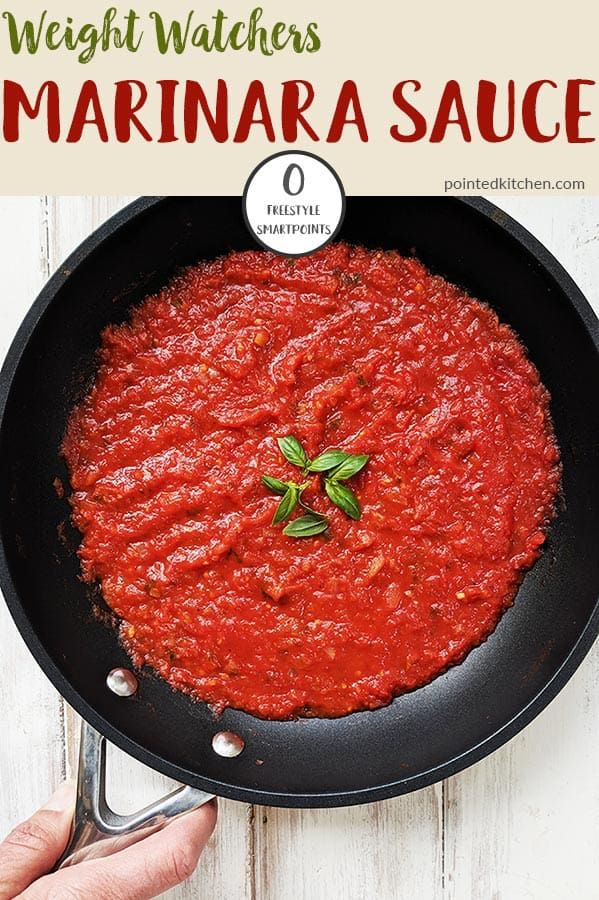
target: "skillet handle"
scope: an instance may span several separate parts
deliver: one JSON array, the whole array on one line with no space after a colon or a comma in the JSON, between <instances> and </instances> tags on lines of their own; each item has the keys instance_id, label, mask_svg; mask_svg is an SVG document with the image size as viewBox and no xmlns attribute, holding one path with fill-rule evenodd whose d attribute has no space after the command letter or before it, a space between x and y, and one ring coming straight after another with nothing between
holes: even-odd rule
<instances>
[{"instance_id":1,"label":"skillet handle","mask_svg":"<svg viewBox=\"0 0 599 900\"><path fill-rule=\"evenodd\" d=\"M182 786L136 813L124 816L113 813L106 801L106 739L82 719L79 755L76 805L70 840L66 849L56 865L57 869L75 864L87 859L107 856L124 848L163 828L169 821L197 808L210 801L214 796L188 786Z\"/></svg>"}]
</instances>

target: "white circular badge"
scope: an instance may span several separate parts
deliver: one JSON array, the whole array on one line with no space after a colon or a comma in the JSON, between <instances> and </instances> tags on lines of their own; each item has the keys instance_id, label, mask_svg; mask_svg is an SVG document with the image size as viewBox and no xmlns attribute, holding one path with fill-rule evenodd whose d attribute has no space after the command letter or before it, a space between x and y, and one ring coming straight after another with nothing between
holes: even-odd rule
<instances>
[{"instance_id":1,"label":"white circular badge","mask_svg":"<svg viewBox=\"0 0 599 900\"><path fill-rule=\"evenodd\" d=\"M315 155L301 151L284 151L268 158L258 165L248 179L243 196L243 211L246 223L256 240L264 247L282 255L299 256L307 254L325 245L335 237L342 223L345 211L345 193L339 177L329 164Z\"/></svg>"}]
</instances>

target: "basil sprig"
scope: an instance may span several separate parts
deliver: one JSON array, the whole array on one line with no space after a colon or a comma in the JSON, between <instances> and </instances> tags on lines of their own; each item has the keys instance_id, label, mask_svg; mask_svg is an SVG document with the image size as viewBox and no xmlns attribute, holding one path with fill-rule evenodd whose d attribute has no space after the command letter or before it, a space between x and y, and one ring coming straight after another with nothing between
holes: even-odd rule
<instances>
[{"instance_id":1,"label":"basil sprig","mask_svg":"<svg viewBox=\"0 0 599 900\"><path fill-rule=\"evenodd\" d=\"M354 492L344 483L362 470L369 460L368 454L350 454L338 449L324 451L313 460L309 458L300 441L292 434L277 440L282 454L288 462L301 469L304 480L311 472L323 476L325 491L329 499L348 516L355 520L360 519L362 513L360 504ZM327 517L313 510L302 501L302 493L310 482L303 480L300 484L290 481L283 481L270 475L262 475L262 482L272 492L282 497L277 507L272 522L273 526L289 519L299 505L304 509L304 514L290 522L283 530L284 534L293 537L309 537L324 533L327 529L329 522Z\"/></svg>"}]
</instances>

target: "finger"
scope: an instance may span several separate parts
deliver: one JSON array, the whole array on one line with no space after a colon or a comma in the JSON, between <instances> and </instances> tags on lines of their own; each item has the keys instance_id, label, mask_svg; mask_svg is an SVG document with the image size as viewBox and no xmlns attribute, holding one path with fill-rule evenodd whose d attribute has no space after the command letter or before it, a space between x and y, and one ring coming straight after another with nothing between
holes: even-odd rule
<instances>
[{"instance_id":1,"label":"finger","mask_svg":"<svg viewBox=\"0 0 599 900\"><path fill-rule=\"evenodd\" d=\"M74 811L76 791L74 781L69 781L62 784L46 804L30 818L13 829L0 846L0 900L8 900L21 892L36 879L49 871L65 849L69 836Z\"/></svg>"},{"instance_id":2,"label":"finger","mask_svg":"<svg viewBox=\"0 0 599 900\"><path fill-rule=\"evenodd\" d=\"M187 879L195 870L201 854L215 826L217 813L215 801L211 801L193 812L183 815L158 832L111 856L80 863L39 879L24 892L22 900L62 900L66 897L92 898L102 900L149 900Z\"/></svg>"}]
</instances>

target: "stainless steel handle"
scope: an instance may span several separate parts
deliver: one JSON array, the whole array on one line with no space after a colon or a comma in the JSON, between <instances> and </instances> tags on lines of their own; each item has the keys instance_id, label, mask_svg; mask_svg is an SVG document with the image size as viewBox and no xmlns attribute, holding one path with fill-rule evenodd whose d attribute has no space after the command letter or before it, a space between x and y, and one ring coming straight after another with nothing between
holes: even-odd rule
<instances>
[{"instance_id":1,"label":"stainless steel handle","mask_svg":"<svg viewBox=\"0 0 599 900\"><path fill-rule=\"evenodd\" d=\"M114 813L106 803L106 739L83 720L80 740L76 805L70 841L55 868L60 868L78 863L82 860L106 856L118 851L161 829L170 821L205 804L215 796L187 786L182 786L136 813L125 816Z\"/></svg>"}]
</instances>

